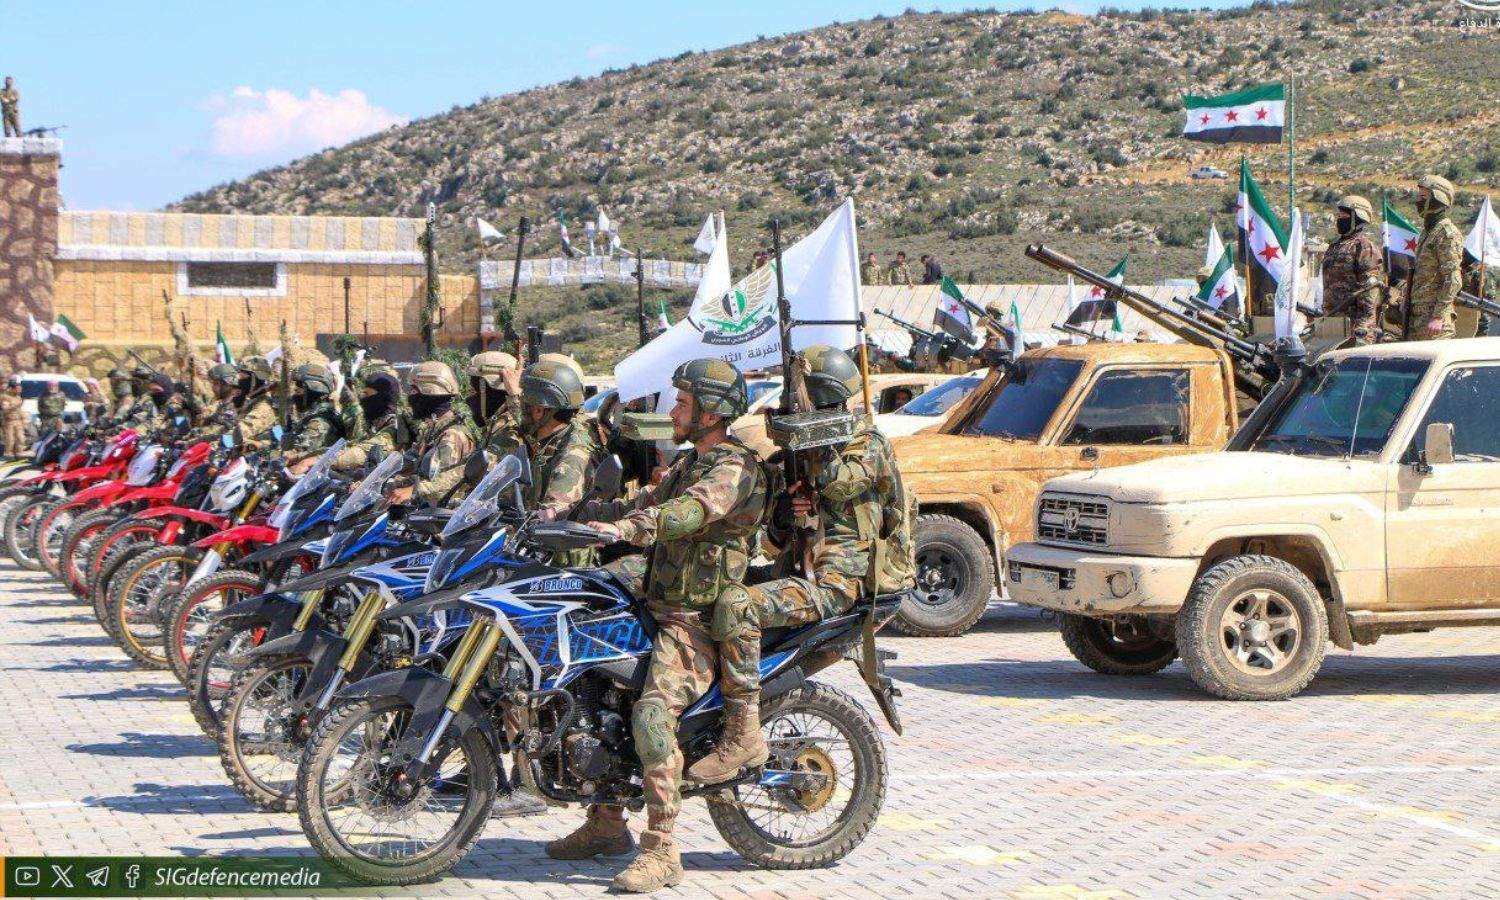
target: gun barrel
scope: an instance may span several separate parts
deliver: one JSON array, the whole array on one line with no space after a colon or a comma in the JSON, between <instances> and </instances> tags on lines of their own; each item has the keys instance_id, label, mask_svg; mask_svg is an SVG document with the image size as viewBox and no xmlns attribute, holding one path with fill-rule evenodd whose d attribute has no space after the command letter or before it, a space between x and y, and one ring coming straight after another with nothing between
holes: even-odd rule
<instances>
[{"instance_id":1,"label":"gun barrel","mask_svg":"<svg viewBox=\"0 0 1500 900\"><path fill-rule=\"evenodd\" d=\"M1477 310L1487 315L1500 317L1500 304L1465 291L1460 291L1457 296L1456 302L1460 305Z\"/></svg>"}]
</instances>

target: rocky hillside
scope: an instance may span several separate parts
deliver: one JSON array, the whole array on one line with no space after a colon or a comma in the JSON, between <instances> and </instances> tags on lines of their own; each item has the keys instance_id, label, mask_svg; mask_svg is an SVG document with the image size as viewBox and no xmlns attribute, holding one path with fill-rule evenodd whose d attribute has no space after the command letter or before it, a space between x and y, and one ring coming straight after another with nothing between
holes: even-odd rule
<instances>
[{"instance_id":1,"label":"rocky hillside","mask_svg":"<svg viewBox=\"0 0 1500 900\"><path fill-rule=\"evenodd\" d=\"M1046 239L1103 266L1130 250L1132 281L1192 274L1209 217L1228 228L1233 182L1189 180L1190 169L1207 162L1232 172L1239 154L1179 140L1181 94L1223 92L1259 82L1297 78L1299 201L1315 211L1350 187L1402 197L1417 174L1435 169L1466 187L1468 204L1500 182L1500 45L1493 31L1462 27L1467 10L1454 0L1315 0L1208 12L1105 13L1091 18L1054 12L919 14L849 23L666 60L507 96L488 98L186 198L174 207L189 211L418 215L429 198L439 204L444 268L468 268L479 251L472 220L479 215L509 229L522 213L550 224L559 210L579 222L603 205L620 224L627 244L683 257L707 210L726 209L737 270L766 239L762 226L774 214L802 231L850 192L860 203L863 247L879 252L936 253L950 274L980 280L1049 279L1018 252L1029 241ZM612 337L616 322L598 317L615 298L607 289L576 311L580 342ZM1257 148L1250 158L1270 197L1284 197L1285 147ZM539 253L557 247L556 227L543 227L534 246Z\"/></svg>"}]
</instances>

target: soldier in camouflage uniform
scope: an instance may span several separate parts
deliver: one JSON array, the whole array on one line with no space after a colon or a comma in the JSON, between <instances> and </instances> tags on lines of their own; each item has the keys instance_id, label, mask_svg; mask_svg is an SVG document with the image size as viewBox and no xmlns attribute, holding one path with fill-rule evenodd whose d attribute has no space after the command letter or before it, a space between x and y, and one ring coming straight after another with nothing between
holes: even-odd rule
<instances>
[{"instance_id":1,"label":"soldier in camouflage uniform","mask_svg":"<svg viewBox=\"0 0 1500 900\"><path fill-rule=\"evenodd\" d=\"M315 363L307 363L297 367L291 377L293 409L300 414L292 428L290 451L297 457L308 455L316 456L343 436L343 422L331 399L334 388L334 379L326 367Z\"/></svg>"},{"instance_id":2,"label":"soldier in camouflage uniform","mask_svg":"<svg viewBox=\"0 0 1500 900\"><path fill-rule=\"evenodd\" d=\"M521 400L520 371L516 358L511 354L501 351L485 351L471 357L467 371L470 378L471 393L468 400L474 422L481 428L480 445L489 453L497 458L507 455L520 445Z\"/></svg>"},{"instance_id":3,"label":"soldier in camouflage uniform","mask_svg":"<svg viewBox=\"0 0 1500 900\"><path fill-rule=\"evenodd\" d=\"M880 286L885 284L884 272L878 262L876 253L870 252L861 267L861 281L866 286Z\"/></svg>"},{"instance_id":4,"label":"soldier in camouflage uniform","mask_svg":"<svg viewBox=\"0 0 1500 900\"><path fill-rule=\"evenodd\" d=\"M171 379L165 379L165 386L158 382L157 373L142 363L131 371L131 381L134 398L122 421L122 425L139 430L154 428L160 424L162 415L162 407L171 391ZM162 394L160 402L154 399L154 394Z\"/></svg>"},{"instance_id":5,"label":"soldier in camouflage uniform","mask_svg":"<svg viewBox=\"0 0 1500 900\"><path fill-rule=\"evenodd\" d=\"M1409 338L1415 340L1449 339L1455 336L1456 317L1455 302L1460 287L1463 237L1448 216L1455 193L1453 185L1441 176L1427 175L1418 182L1418 209L1424 221L1407 290L1409 310Z\"/></svg>"},{"instance_id":6,"label":"soldier in camouflage uniform","mask_svg":"<svg viewBox=\"0 0 1500 900\"><path fill-rule=\"evenodd\" d=\"M26 434L24 409L20 381L13 376L8 383L5 392L0 397L0 439L3 439L3 452L6 457L17 457L26 451Z\"/></svg>"},{"instance_id":7,"label":"soldier in camouflage uniform","mask_svg":"<svg viewBox=\"0 0 1500 900\"><path fill-rule=\"evenodd\" d=\"M239 431L247 446L253 448L264 446L272 440L272 430L279 420L278 411L272 400L272 374L270 365L262 356L249 356L238 363L240 407L239 414Z\"/></svg>"},{"instance_id":8,"label":"soldier in camouflage uniform","mask_svg":"<svg viewBox=\"0 0 1500 900\"><path fill-rule=\"evenodd\" d=\"M861 596L877 589L876 559L890 553L911 555L910 535L890 535L890 525L908 522L899 514L908 504L889 441L863 415L849 443L808 453L808 482L777 493L789 501L778 504L767 525L766 543L783 565L810 567L803 577L786 577L753 586L729 585L713 611L712 633L720 648L721 689L726 700L723 732L715 750L688 769L688 779L701 783L724 782L742 768L763 765L768 754L759 723L761 641L763 629L806 624L847 612ZM843 410L862 385L859 369L846 353L824 345L816 345L803 352L809 398L821 410ZM818 540L798 559L790 559L793 516L816 516ZM895 560L903 571L915 566Z\"/></svg>"},{"instance_id":9,"label":"soldier in camouflage uniform","mask_svg":"<svg viewBox=\"0 0 1500 900\"><path fill-rule=\"evenodd\" d=\"M894 286L913 286L913 281L907 264L905 251L901 251L896 254L895 259L888 268L886 284Z\"/></svg>"},{"instance_id":10,"label":"soldier in camouflage uniform","mask_svg":"<svg viewBox=\"0 0 1500 900\"><path fill-rule=\"evenodd\" d=\"M202 436L217 436L235 428L239 420L239 397L238 393L239 371L235 366L225 363L213 365L206 374L214 400L213 406L205 409L197 423L197 432Z\"/></svg>"},{"instance_id":11,"label":"soldier in camouflage uniform","mask_svg":"<svg viewBox=\"0 0 1500 900\"><path fill-rule=\"evenodd\" d=\"M135 401L132 382L129 371L119 367L112 368L107 376L110 386L113 403L109 413L110 418L117 423L123 421L128 415Z\"/></svg>"},{"instance_id":12,"label":"soldier in camouflage uniform","mask_svg":"<svg viewBox=\"0 0 1500 900\"><path fill-rule=\"evenodd\" d=\"M717 650L709 630L711 611L726 587L743 581L767 496L767 479L756 453L728 434L728 425L748 408L744 376L724 361L705 359L680 365L672 379L678 393L671 415L675 439L692 442L693 448L676 459L662 481L625 500L587 502L577 517L597 519L589 524L650 551L649 570L639 556L611 567L631 579L659 624L645 686L633 710L632 723L636 749L641 761L648 822L637 858L613 881L616 889L641 893L680 883L683 877L679 852L671 834L679 808L683 757L676 736L678 715L713 685ZM590 807L587 823L571 834L546 846L548 855L561 860L628 853L632 844L621 807Z\"/></svg>"},{"instance_id":13,"label":"soldier in camouflage uniform","mask_svg":"<svg viewBox=\"0 0 1500 900\"><path fill-rule=\"evenodd\" d=\"M446 505L458 496L466 461L476 451L476 442L465 420L454 407L454 402L460 399L460 385L451 368L443 362L430 360L416 366L411 372L409 400L413 417L420 427L412 449L418 460L416 478L413 484L398 488L393 494L393 502L402 503L414 499L426 505Z\"/></svg>"},{"instance_id":14,"label":"soldier in camouflage uniform","mask_svg":"<svg viewBox=\"0 0 1500 900\"><path fill-rule=\"evenodd\" d=\"M576 416L583 401L583 385L576 369L560 362L540 361L525 369L521 377L522 413L520 432L531 460L532 482L525 488L524 501L527 508L540 510L545 520L565 514L584 497L589 480L601 451L591 429ZM576 567L593 565L598 554L591 548L553 553L553 565Z\"/></svg>"},{"instance_id":15,"label":"soldier in camouflage uniform","mask_svg":"<svg viewBox=\"0 0 1500 900\"><path fill-rule=\"evenodd\" d=\"M38 420L38 426L39 434L58 430L62 424L62 419L66 406L67 400L60 390L60 383L56 380L49 380L42 396L37 400Z\"/></svg>"},{"instance_id":16,"label":"soldier in camouflage uniform","mask_svg":"<svg viewBox=\"0 0 1500 900\"><path fill-rule=\"evenodd\" d=\"M366 467L370 463L372 451L379 457L396 451L407 443L407 428L400 409L401 386L398 378L390 371L376 370L365 376L361 387L359 404L365 425L365 436L351 443L332 461L335 471L349 472ZM309 458L304 465L309 469L316 458Z\"/></svg>"},{"instance_id":17,"label":"soldier in camouflage uniform","mask_svg":"<svg viewBox=\"0 0 1500 900\"><path fill-rule=\"evenodd\" d=\"M1381 254L1369 232L1374 210L1368 200L1358 195L1347 195L1339 201L1336 210L1337 237L1324 254L1321 268L1324 297L1324 316L1347 316L1355 345L1365 345L1375 342L1380 332L1377 316L1385 290L1384 265Z\"/></svg>"}]
</instances>

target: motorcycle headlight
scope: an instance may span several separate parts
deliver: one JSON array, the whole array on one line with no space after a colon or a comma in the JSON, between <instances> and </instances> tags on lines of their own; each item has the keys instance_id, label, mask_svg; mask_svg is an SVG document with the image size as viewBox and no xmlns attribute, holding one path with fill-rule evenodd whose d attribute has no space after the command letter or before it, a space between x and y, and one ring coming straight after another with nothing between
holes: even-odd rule
<instances>
[{"instance_id":1,"label":"motorcycle headlight","mask_svg":"<svg viewBox=\"0 0 1500 900\"><path fill-rule=\"evenodd\" d=\"M424 593L430 593L439 589L444 586L468 551L461 547L442 549L436 559L430 567L424 585Z\"/></svg>"},{"instance_id":2,"label":"motorcycle headlight","mask_svg":"<svg viewBox=\"0 0 1500 900\"><path fill-rule=\"evenodd\" d=\"M322 567L328 567L338 562L357 537L357 532L353 530L345 530L332 535L328 540L322 556Z\"/></svg>"}]
</instances>

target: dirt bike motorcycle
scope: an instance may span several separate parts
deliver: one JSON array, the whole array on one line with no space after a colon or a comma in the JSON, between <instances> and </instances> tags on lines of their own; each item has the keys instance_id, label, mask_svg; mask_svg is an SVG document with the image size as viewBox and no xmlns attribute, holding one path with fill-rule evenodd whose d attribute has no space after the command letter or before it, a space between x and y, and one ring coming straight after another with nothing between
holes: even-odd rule
<instances>
[{"instance_id":1,"label":"dirt bike motorcycle","mask_svg":"<svg viewBox=\"0 0 1500 900\"><path fill-rule=\"evenodd\" d=\"M321 855L353 876L377 884L409 884L443 874L465 856L489 819L497 793L511 789L501 760L517 749L536 788L553 802L642 806L641 771L630 728L630 710L644 682L656 626L644 602L604 569L558 569L539 560L544 553L609 543L613 537L574 523L539 523L527 516L519 526L493 526L502 494L515 487L516 509L523 476L508 456L488 477L509 482L487 496L475 490L449 522L429 578L435 584L485 568L494 572L495 584L453 596L439 592L385 610L386 619L430 614L441 608L465 608L475 618L440 670L410 665L344 686L309 738L296 775L302 830ZM798 628L768 629L762 651L763 725L772 754L764 766L720 785L684 786L683 796L706 795L714 824L732 847L749 861L774 869L827 866L861 843L879 815L887 780L884 746L874 724L854 698L809 678L856 650L862 673L892 728L900 732L893 688L874 643L874 632L897 613L903 594L865 599L846 614ZM723 699L716 685L683 712L677 731L687 766L708 753L720 727ZM502 737L508 709L525 724L513 744Z\"/></svg>"},{"instance_id":2,"label":"dirt bike motorcycle","mask_svg":"<svg viewBox=\"0 0 1500 900\"><path fill-rule=\"evenodd\" d=\"M280 494L284 470L278 460L238 454L239 448L232 435L223 436L224 456L209 488L205 508L157 507L135 514L132 519L170 519L183 521L175 545L153 546L119 568L105 592L105 609L110 633L130 657L147 668L162 669L170 667L163 641L167 612L176 605L178 595L201 567L215 569L222 559L248 545L273 541L277 530L250 520L265 499Z\"/></svg>"},{"instance_id":3,"label":"dirt bike motorcycle","mask_svg":"<svg viewBox=\"0 0 1500 900\"><path fill-rule=\"evenodd\" d=\"M55 468L24 480L14 487L26 498L6 507L3 523L6 550L17 564L30 569L42 569L42 563L37 554L35 527L54 507L63 503L72 495L96 483L120 477L134 454L139 436L134 430L128 429L108 439L81 437L62 453Z\"/></svg>"},{"instance_id":4,"label":"dirt bike motorcycle","mask_svg":"<svg viewBox=\"0 0 1500 900\"><path fill-rule=\"evenodd\" d=\"M70 502L82 507L72 519L58 541L60 549L56 551L59 576L78 597L88 598L91 578L111 551L123 548L121 541L145 536L147 529L115 528L132 513L147 508L179 502L178 493L184 479L206 462L213 447L208 442L198 441L189 446L152 444L139 451L131 461L124 479L93 486L75 496ZM37 525L42 535L37 547L44 558L52 543L48 523Z\"/></svg>"}]
</instances>

